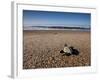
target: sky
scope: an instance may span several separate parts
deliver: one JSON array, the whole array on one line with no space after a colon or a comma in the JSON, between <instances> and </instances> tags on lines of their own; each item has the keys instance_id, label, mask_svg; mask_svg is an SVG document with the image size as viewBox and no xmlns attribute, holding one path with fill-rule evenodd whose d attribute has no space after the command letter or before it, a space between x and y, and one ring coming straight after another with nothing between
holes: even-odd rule
<instances>
[{"instance_id":1,"label":"sky","mask_svg":"<svg viewBox=\"0 0 100 80\"><path fill-rule=\"evenodd\" d=\"M74 26L80 25L86 27L90 27L91 23L91 14L87 13L77 13L73 12L75 13L69 12L57 12L45 11L41 11L27 10L23 10L23 25L24 27L33 26L61 26L76 25Z\"/></svg>"}]
</instances>

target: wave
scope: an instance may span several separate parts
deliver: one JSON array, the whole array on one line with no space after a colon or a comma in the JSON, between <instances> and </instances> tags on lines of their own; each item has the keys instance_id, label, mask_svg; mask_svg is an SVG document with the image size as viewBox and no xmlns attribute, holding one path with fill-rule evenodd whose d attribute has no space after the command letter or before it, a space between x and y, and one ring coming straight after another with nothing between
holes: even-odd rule
<instances>
[{"instance_id":1,"label":"wave","mask_svg":"<svg viewBox=\"0 0 100 80\"><path fill-rule=\"evenodd\" d=\"M75 30L73 31L77 30L81 31L79 30L86 31L90 31L90 28L86 28L78 27L23 27L23 30Z\"/></svg>"}]
</instances>

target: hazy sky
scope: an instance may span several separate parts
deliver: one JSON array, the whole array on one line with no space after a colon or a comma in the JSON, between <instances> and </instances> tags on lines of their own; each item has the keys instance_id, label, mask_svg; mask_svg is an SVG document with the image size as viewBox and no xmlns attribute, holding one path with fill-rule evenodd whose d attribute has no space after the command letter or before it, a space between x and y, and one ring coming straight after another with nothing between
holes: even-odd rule
<instances>
[{"instance_id":1,"label":"hazy sky","mask_svg":"<svg viewBox=\"0 0 100 80\"><path fill-rule=\"evenodd\" d=\"M31 10L33 11L29 10L23 10L23 25L26 26L60 26L75 25L87 25L85 27L89 25L91 25L91 14L87 13L77 13L63 12L58 12L44 11L35 11Z\"/></svg>"}]
</instances>

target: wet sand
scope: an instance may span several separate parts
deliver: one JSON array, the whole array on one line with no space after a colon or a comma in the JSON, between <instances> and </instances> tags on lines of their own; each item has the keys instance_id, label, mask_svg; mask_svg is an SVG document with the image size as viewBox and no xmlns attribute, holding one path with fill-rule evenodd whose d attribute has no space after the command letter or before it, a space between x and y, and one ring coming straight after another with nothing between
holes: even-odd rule
<instances>
[{"instance_id":1,"label":"wet sand","mask_svg":"<svg viewBox=\"0 0 100 80\"><path fill-rule=\"evenodd\" d=\"M90 66L91 64L91 50L90 46L91 47L90 37L90 33L89 31L85 32L87 31L72 31L60 30L62 31L58 30L46 30L48 31L42 30L41 31L37 30L38 31L32 30L34 31L24 31L23 34L23 69L30 69L47 68L52 68L69 67ZM80 54L76 56L74 55L68 56L64 56L59 52L64 48L64 44L68 44L68 46L72 46L77 49L79 50Z\"/></svg>"}]
</instances>

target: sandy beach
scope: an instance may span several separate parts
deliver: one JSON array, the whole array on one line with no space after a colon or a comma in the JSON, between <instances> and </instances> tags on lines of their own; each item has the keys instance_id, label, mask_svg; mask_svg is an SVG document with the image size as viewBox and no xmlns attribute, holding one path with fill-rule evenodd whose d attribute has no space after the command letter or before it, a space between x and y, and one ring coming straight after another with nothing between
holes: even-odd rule
<instances>
[{"instance_id":1,"label":"sandy beach","mask_svg":"<svg viewBox=\"0 0 100 80\"><path fill-rule=\"evenodd\" d=\"M59 30L34 30L30 31L23 31L23 69L30 69L47 68L52 68L69 67L90 66L91 64L91 49L90 32L88 31L75 31ZM68 46L72 46L78 50L79 50L80 54L76 56L75 55L67 56L61 56L63 55L59 52L62 50L63 50L65 44L68 44Z\"/></svg>"}]
</instances>

